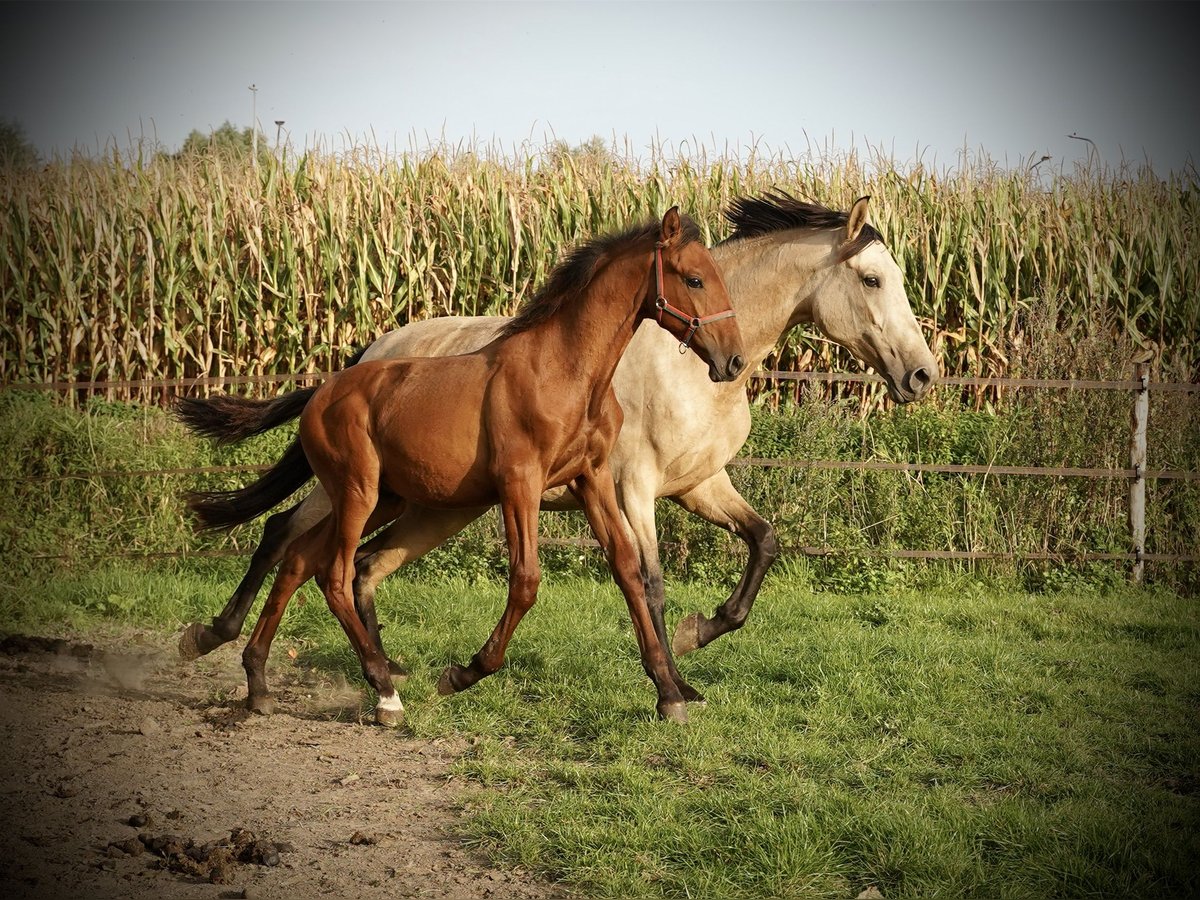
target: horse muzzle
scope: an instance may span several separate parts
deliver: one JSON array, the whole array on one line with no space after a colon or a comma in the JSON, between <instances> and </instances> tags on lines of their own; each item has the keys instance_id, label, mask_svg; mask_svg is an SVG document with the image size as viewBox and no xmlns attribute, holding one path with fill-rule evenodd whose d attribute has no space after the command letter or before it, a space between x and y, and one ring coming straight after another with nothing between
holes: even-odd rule
<instances>
[{"instance_id":1,"label":"horse muzzle","mask_svg":"<svg viewBox=\"0 0 1200 900\"><path fill-rule=\"evenodd\" d=\"M929 391L937 379L935 371L925 366L921 366L905 373L903 377L898 381L885 373L885 379L891 399L900 404L905 404L922 399Z\"/></svg>"},{"instance_id":2,"label":"horse muzzle","mask_svg":"<svg viewBox=\"0 0 1200 900\"><path fill-rule=\"evenodd\" d=\"M743 371L747 365L741 354L736 354L725 361L724 365L720 365L714 360L709 363L708 372L710 380L715 383L734 381Z\"/></svg>"}]
</instances>

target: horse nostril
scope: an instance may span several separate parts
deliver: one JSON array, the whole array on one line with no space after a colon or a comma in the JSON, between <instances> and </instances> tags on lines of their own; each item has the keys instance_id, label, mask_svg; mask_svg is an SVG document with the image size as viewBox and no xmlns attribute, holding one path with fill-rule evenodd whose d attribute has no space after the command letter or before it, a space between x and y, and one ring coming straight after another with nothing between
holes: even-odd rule
<instances>
[{"instance_id":1,"label":"horse nostril","mask_svg":"<svg viewBox=\"0 0 1200 900\"><path fill-rule=\"evenodd\" d=\"M923 393L929 387L932 382L932 375L929 369L925 367L919 367L912 372L909 376L909 382L910 388L919 395Z\"/></svg>"},{"instance_id":2,"label":"horse nostril","mask_svg":"<svg viewBox=\"0 0 1200 900\"><path fill-rule=\"evenodd\" d=\"M739 355L734 355L729 362L729 370L732 375L736 376L744 369L745 365L744 359Z\"/></svg>"}]
</instances>

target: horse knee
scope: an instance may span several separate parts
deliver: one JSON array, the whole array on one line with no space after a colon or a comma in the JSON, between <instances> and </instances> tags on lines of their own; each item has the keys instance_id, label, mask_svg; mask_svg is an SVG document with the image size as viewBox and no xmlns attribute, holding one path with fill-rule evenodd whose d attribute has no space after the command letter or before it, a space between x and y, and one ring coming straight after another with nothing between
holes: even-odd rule
<instances>
[{"instance_id":1,"label":"horse knee","mask_svg":"<svg viewBox=\"0 0 1200 900\"><path fill-rule=\"evenodd\" d=\"M521 607L522 611L527 611L535 602L540 585L540 570L536 567L523 567L513 571L509 580L509 593L511 602Z\"/></svg>"}]
</instances>

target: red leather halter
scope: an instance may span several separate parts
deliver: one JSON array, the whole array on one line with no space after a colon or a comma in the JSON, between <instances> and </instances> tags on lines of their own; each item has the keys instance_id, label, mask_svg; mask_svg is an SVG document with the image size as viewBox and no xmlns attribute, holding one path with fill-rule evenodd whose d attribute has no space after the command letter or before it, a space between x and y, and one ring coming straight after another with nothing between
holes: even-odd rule
<instances>
[{"instance_id":1,"label":"red leather halter","mask_svg":"<svg viewBox=\"0 0 1200 900\"><path fill-rule=\"evenodd\" d=\"M731 308L718 313L702 317L689 316L668 302L663 293L663 285L662 242L656 242L655 259L656 297L657 321L661 326L663 313L665 313L687 324L689 329L684 339L679 346L679 352L682 354L687 352L690 342L699 328L706 324L736 316L735 311Z\"/></svg>"}]
</instances>

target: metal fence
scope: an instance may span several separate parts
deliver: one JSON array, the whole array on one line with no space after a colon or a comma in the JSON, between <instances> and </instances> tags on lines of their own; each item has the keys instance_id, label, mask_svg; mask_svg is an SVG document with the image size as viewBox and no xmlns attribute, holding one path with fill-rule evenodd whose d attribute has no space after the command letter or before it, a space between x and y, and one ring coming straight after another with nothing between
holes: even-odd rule
<instances>
[{"instance_id":1,"label":"metal fence","mask_svg":"<svg viewBox=\"0 0 1200 900\"><path fill-rule=\"evenodd\" d=\"M1200 554L1146 553L1145 546L1146 481L1150 480L1198 481L1200 471L1151 468L1147 436L1150 393L1200 393L1200 383L1157 383L1150 380L1148 363L1136 362L1130 380L1049 379L945 377L939 381L940 386L1009 391L1029 389L1127 392L1131 396L1130 435L1130 465L1122 468L973 464L939 464L896 462L881 460L829 460L794 458L737 457L728 464L732 467L787 468L999 476L1099 479L1120 479L1128 482L1131 547L1127 552L1086 552L1020 551L1004 552L932 549L853 549L819 546L795 546L787 549L811 556L857 555L912 559L987 560L1133 561L1132 578L1141 582L1145 562L1200 562ZM181 388L219 388L307 383L325 378L329 373L313 373L213 378L192 378L73 382L11 385L11 389L52 391L77 397L100 394L107 396L151 395L162 401ZM267 470L267 465L229 465L145 470L102 470L19 477L31 480L142 477L228 473L255 473ZM776 371L762 370L751 377L769 383L791 382L828 384L847 383L883 383L881 376L867 374ZM143 558L247 555L246 550L205 550L127 554ZM594 540L579 538L545 538L542 543L552 546L598 547Z\"/></svg>"}]
</instances>

